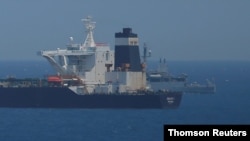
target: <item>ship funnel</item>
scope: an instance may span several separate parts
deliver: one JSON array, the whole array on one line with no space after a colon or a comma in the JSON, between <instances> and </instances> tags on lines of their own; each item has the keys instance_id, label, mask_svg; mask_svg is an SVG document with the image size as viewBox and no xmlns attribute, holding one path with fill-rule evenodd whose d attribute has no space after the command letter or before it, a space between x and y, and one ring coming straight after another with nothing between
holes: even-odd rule
<instances>
[{"instance_id":1,"label":"ship funnel","mask_svg":"<svg viewBox=\"0 0 250 141\"><path fill-rule=\"evenodd\" d=\"M137 34L132 32L132 28L123 28L123 31L121 32L115 33L115 68L123 68L123 64L129 64L129 70L132 71L137 72L142 70L141 65L139 50L139 41L138 36Z\"/></svg>"}]
</instances>

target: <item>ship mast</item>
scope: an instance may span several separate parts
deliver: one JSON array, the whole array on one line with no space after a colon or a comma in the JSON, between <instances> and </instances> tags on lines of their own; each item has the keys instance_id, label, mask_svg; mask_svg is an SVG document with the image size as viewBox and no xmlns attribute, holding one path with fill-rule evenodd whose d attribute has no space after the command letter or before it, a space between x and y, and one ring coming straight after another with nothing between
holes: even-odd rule
<instances>
[{"instance_id":1,"label":"ship mast","mask_svg":"<svg viewBox=\"0 0 250 141\"><path fill-rule=\"evenodd\" d=\"M147 64L147 58L150 57L151 57L151 50L148 50L148 48L146 44L147 43L144 43L143 48L143 54L142 59L143 57L143 62L141 63L146 64Z\"/></svg>"},{"instance_id":2,"label":"ship mast","mask_svg":"<svg viewBox=\"0 0 250 141\"><path fill-rule=\"evenodd\" d=\"M95 23L97 22L93 22L91 19L93 18L89 16L86 18L81 20L83 21L86 28L87 36L83 45L83 47L95 47L96 45L94 41L93 35L93 31L95 27Z\"/></svg>"},{"instance_id":3,"label":"ship mast","mask_svg":"<svg viewBox=\"0 0 250 141\"><path fill-rule=\"evenodd\" d=\"M143 59L143 63L147 63L147 58L150 57L151 57L151 50L148 50L148 48L146 44L147 43L144 43L143 48L143 57L142 55Z\"/></svg>"},{"instance_id":4,"label":"ship mast","mask_svg":"<svg viewBox=\"0 0 250 141\"><path fill-rule=\"evenodd\" d=\"M160 62L158 70L158 72L160 72L163 73L161 72L168 73L166 61L166 58L162 58L164 59L160 58L160 61L158 62Z\"/></svg>"}]
</instances>

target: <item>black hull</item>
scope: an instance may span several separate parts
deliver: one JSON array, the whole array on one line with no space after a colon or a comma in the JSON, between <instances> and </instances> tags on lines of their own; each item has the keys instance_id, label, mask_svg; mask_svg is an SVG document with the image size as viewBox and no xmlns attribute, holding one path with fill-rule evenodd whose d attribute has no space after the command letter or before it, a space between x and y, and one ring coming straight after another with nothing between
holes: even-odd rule
<instances>
[{"instance_id":1,"label":"black hull","mask_svg":"<svg viewBox=\"0 0 250 141\"><path fill-rule=\"evenodd\" d=\"M138 109L169 109L178 108L180 104L182 96L182 93L176 92L149 94L132 95L124 94L102 94L82 95L78 95L71 91L70 89L61 87L30 87L28 88L0 88L0 107L15 108L110 108L114 109L118 108L123 109L121 108Z\"/></svg>"}]
</instances>

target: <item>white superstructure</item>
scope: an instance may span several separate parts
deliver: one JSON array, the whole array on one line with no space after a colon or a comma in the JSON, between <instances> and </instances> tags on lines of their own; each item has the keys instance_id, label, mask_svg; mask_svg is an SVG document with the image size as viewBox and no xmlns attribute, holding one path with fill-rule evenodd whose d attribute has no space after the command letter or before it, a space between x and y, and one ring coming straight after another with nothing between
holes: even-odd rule
<instances>
[{"instance_id":1,"label":"white superstructure","mask_svg":"<svg viewBox=\"0 0 250 141\"><path fill-rule=\"evenodd\" d=\"M70 43L66 49L62 49L58 48L57 50L49 51L41 51L40 54L47 59L57 72L59 76L72 76L72 80L76 80L80 82L78 85L62 84L69 86L69 88L79 94L104 93L129 92L135 92L146 88L146 77L145 72L141 71L141 72L118 71L114 72L114 53L107 44L99 44L94 42L93 31L95 27L95 22L91 21L91 17L86 17L88 18L82 20L86 28L87 34L86 38L84 43L80 44L73 44L73 37L70 37ZM128 39L130 44L138 44L138 39Z\"/></svg>"}]
</instances>

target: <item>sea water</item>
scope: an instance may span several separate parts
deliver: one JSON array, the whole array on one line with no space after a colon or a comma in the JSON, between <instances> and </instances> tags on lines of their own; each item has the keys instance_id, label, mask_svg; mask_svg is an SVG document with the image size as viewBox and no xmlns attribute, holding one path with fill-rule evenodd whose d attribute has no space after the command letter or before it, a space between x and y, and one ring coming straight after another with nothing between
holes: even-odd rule
<instances>
[{"instance_id":1,"label":"sea water","mask_svg":"<svg viewBox=\"0 0 250 141\"><path fill-rule=\"evenodd\" d=\"M26 109L22 109L0 108L0 140L3 141L77 141L124 141L132 140L143 141L163 141L163 126L170 124L182 124L186 125L205 124L231 125L234 124L250 124L250 61L175 61L167 62L169 72L174 75L178 75L185 72L188 76L188 81L192 82L205 83L206 78L212 80L216 83L217 90L215 94L184 94L179 108L167 110L153 110L146 109L142 110L114 109L35 109L30 108ZM29 77L44 77L49 74L54 72L50 65L45 62L6 62L1 62L0 69L0 79L5 78L8 76L12 76L24 78ZM149 62L149 69L157 68L156 62Z\"/></svg>"}]
</instances>

